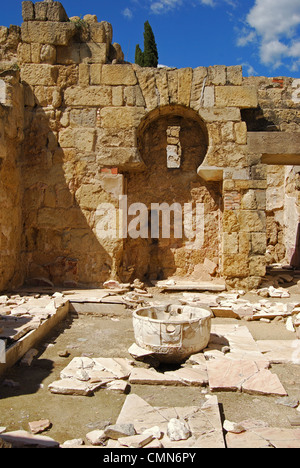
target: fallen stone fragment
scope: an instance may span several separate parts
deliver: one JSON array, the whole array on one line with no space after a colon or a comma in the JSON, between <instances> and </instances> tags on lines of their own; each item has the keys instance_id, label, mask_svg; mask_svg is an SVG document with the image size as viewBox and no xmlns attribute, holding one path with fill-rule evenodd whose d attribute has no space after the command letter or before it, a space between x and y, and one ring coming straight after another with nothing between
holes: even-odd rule
<instances>
[{"instance_id":1,"label":"fallen stone fragment","mask_svg":"<svg viewBox=\"0 0 300 468\"><path fill-rule=\"evenodd\" d=\"M288 417L289 421L292 427L293 426L300 426L300 416L298 415L293 417Z\"/></svg>"},{"instance_id":2,"label":"fallen stone fragment","mask_svg":"<svg viewBox=\"0 0 300 468\"><path fill-rule=\"evenodd\" d=\"M58 354L59 357L64 357L66 358L70 356L70 352L67 350L63 350L65 351L60 351Z\"/></svg>"},{"instance_id":3,"label":"fallen stone fragment","mask_svg":"<svg viewBox=\"0 0 300 468\"><path fill-rule=\"evenodd\" d=\"M116 379L127 379L130 375L132 371L133 367L133 362L127 359L123 358L93 358L93 362L101 368L101 367L115 375Z\"/></svg>"},{"instance_id":4,"label":"fallen stone fragment","mask_svg":"<svg viewBox=\"0 0 300 468\"><path fill-rule=\"evenodd\" d=\"M129 387L128 383L126 381L122 380L117 380L109 382L108 382L105 387L106 389L114 392L117 393L123 394L127 392Z\"/></svg>"},{"instance_id":5,"label":"fallen stone fragment","mask_svg":"<svg viewBox=\"0 0 300 468\"><path fill-rule=\"evenodd\" d=\"M158 440L162 438L163 434L158 426L154 426L150 428L149 428L144 431L143 430L143 434L151 434L155 439L159 439Z\"/></svg>"},{"instance_id":6,"label":"fallen stone fragment","mask_svg":"<svg viewBox=\"0 0 300 468\"><path fill-rule=\"evenodd\" d=\"M299 404L299 400L294 398L288 397L283 397L281 398L276 400L276 403L282 405L287 406L293 408L297 408Z\"/></svg>"},{"instance_id":7,"label":"fallen stone fragment","mask_svg":"<svg viewBox=\"0 0 300 468\"><path fill-rule=\"evenodd\" d=\"M233 422L226 420L225 420L223 424L223 428L228 432L236 433L240 433L245 431L245 429L242 424Z\"/></svg>"},{"instance_id":8,"label":"fallen stone fragment","mask_svg":"<svg viewBox=\"0 0 300 468\"><path fill-rule=\"evenodd\" d=\"M38 434L43 432L50 428L52 426L51 422L47 419L42 420L29 422L29 427L32 434Z\"/></svg>"},{"instance_id":9,"label":"fallen stone fragment","mask_svg":"<svg viewBox=\"0 0 300 468\"><path fill-rule=\"evenodd\" d=\"M141 448L145 446L150 443L153 439L153 436L150 434L137 434L139 435L135 435L128 437L119 438L119 443L123 446L134 448Z\"/></svg>"},{"instance_id":10,"label":"fallen stone fragment","mask_svg":"<svg viewBox=\"0 0 300 468\"><path fill-rule=\"evenodd\" d=\"M68 378L66 379L62 379L58 381L55 381L48 386L51 393L69 395L89 396L93 394L103 383L99 383L91 384L77 380L77 379Z\"/></svg>"},{"instance_id":11,"label":"fallen stone fragment","mask_svg":"<svg viewBox=\"0 0 300 468\"><path fill-rule=\"evenodd\" d=\"M79 369L76 373L75 375L76 379L81 380L79 381L83 381L85 382L90 380L90 376L89 376L88 372L87 372L83 369Z\"/></svg>"},{"instance_id":12,"label":"fallen stone fragment","mask_svg":"<svg viewBox=\"0 0 300 468\"><path fill-rule=\"evenodd\" d=\"M115 440L118 440L119 438L132 436L136 435L136 432L133 424L115 424L117 425L113 425L107 426L104 430L104 434L107 438Z\"/></svg>"},{"instance_id":13,"label":"fallen stone fragment","mask_svg":"<svg viewBox=\"0 0 300 468\"><path fill-rule=\"evenodd\" d=\"M16 431L8 432L1 434L1 439L11 444L13 448L24 448L28 447L41 448L59 448L59 443L47 436L35 435L23 430Z\"/></svg>"},{"instance_id":14,"label":"fallen stone fragment","mask_svg":"<svg viewBox=\"0 0 300 468\"><path fill-rule=\"evenodd\" d=\"M129 349L128 350L129 354L135 359L137 360L141 360L146 357L148 356L152 356L153 354L153 352L148 350L146 350L138 346L137 344L133 343Z\"/></svg>"},{"instance_id":15,"label":"fallen stone fragment","mask_svg":"<svg viewBox=\"0 0 300 468\"><path fill-rule=\"evenodd\" d=\"M62 445L59 446L62 448L70 448L84 445L84 440L80 438L78 439L73 439L65 441Z\"/></svg>"},{"instance_id":16,"label":"fallen stone fragment","mask_svg":"<svg viewBox=\"0 0 300 468\"><path fill-rule=\"evenodd\" d=\"M34 349L30 349L24 356L20 362L21 367L22 366L25 366L30 367L32 362L34 358L38 353L38 350Z\"/></svg>"},{"instance_id":17,"label":"fallen stone fragment","mask_svg":"<svg viewBox=\"0 0 300 468\"><path fill-rule=\"evenodd\" d=\"M150 449L155 449L164 448L164 447L161 441L155 438L151 441L151 442L146 445L145 448Z\"/></svg>"},{"instance_id":18,"label":"fallen stone fragment","mask_svg":"<svg viewBox=\"0 0 300 468\"><path fill-rule=\"evenodd\" d=\"M190 429L185 421L174 418L173 418L169 421L167 429L167 434L170 440L173 441L187 440L192 435Z\"/></svg>"},{"instance_id":19,"label":"fallen stone fragment","mask_svg":"<svg viewBox=\"0 0 300 468\"><path fill-rule=\"evenodd\" d=\"M91 444L96 446L103 445L107 439L106 435L104 430L94 430L85 435L87 439Z\"/></svg>"}]
</instances>

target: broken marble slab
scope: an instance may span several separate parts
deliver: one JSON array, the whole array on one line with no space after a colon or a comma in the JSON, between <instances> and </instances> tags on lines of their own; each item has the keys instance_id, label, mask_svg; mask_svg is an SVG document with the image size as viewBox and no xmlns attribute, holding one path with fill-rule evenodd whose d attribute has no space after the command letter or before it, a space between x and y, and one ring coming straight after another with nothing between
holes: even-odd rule
<instances>
[{"instance_id":1,"label":"broken marble slab","mask_svg":"<svg viewBox=\"0 0 300 468\"><path fill-rule=\"evenodd\" d=\"M142 360L147 357L152 356L154 355L153 351L150 351L142 348L135 343L133 343L128 350L129 354L136 360Z\"/></svg>"},{"instance_id":2,"label":"broken marble slab","mask_svg":"<svg viewBox=\"0 0 300 468\"><path fill-rule=\"evenodd\" d=\"M287 394L277 375L272 373L267 369L265 367L266 363L264 362L244 360L240 361L233 361L222 359L224 360L212 360L207 363L207 369L209 381L209 387L212 392L219 391L240 391L251 394L272 395L286 396Z\"/></svg>"},{"instance_id":3,"label":"broken marble slab","mask_svg":"<svg viewBox=\"0 0 300 468\"><path fill-rule=\"evenodd\" d=\"M257 344L261 352L265 358L269 360L270 363L275 364L283 364L285 363L300 364L300 340L258 340Z\"/></svg>"},{"instance_id":4,"label":"broken marble slab","mask_svg":"<svg viewBox=\"0 0 300 468\"><path fill-rule=\"evenodd\" d=\"M128 384L124 385L119 382L128 379L133 368L132 361L125 358L101 358L75 357L70 362L60 373L60 379L47 386L51 393L58 393L68 395L79 395L88 396L92 394L97 390L101 388L106 388L113 391L126 392ZM109 386L111 382L115 382L115 386Z\"/></svg>"},{"instance_id":5,"label":"broken marble slab","mask_svg":"<svg viewBox=\"0 0 300 468\"><path fill-rule=\"evenodd\" d=\"M182 381L177 377L173 375L167 375L167 373L162 373L157 371L153 368L148 369L140 367L137 367L133 369L129 378L129 382L132 384L149 385L182 385Z\"/></svg>"},{"instance_id":6,"label":"broken marble slab","mask_svg":"<svg viewBox=\"0 0 300 468\"><path fill-rule=\"evenodd\" d=\"M174 279L168 279L170 280L156 281L152 281L153 285L163 290L178 291L204 291L221 292L226 290L226 286L224 281L220 280L211 281L207 282L197 281L190 281Z\"/></svg>"},{"instance_id":7,"label":"broken marble slab","mask_svg":"<svg viewBox=\"0 0 300 468\"><path fill-rule=\"evenodd\" d=\"M220 324L212 325L211 332L210 341L207 348L203 350L204 355L207 360L214 359L243 360L268 361L266 357L261 352L257 344L249 330L246 326L241 326L230 324ZM223 346L228 346L231 351L224 354L222 351Z\"/></svg>"},{"instance_id":8,"label":"broken marble slab","mask_svg":"<svg viewBox=\"0 0 300 468\"><path fill-rule=\"evenodd\" d=\"M127 396L116 423L121 424L130 422L133 423L137 433L144 433L147 429L151 430L154 426L158 426L162 434L162 438L160 442L164 448L187 448L191 447L196 448L225 448L222 425L220 415L217 396L208 396L207 400L194 407L153 407L136 394L131 394ZM173 418L180 419L186 421L191 431L192 435L188 440L180 441L171 441L167 435L168 423ZM109 441L107 447L112 448L121 447L117 441Z\"/></svg>"},{"instance_id":9,"label":"broken marble slab","mask_svg":"<svg viewBox=\"0 0 300 468\"><path fill-rule=\"evenodd\" d=\"M300 448L300 429L273 428L271 427L257 427L238 434L228 432L226 435L227 448Z\"/></svg>"},{"instance_id":10,"label":"broken marble slab","mask_svg":"<svg viewBox=\"0 0 300 468\"><path fill-rule=\"evenodd\" d=\"M208 385L208 379L207 368L206 364L199 365L199 364L192 367L184 367L174 371L169 371L164 373L165 376L175 377L179 382L181 381L183 385L194 386L198 386L202 387Z\"/></svg>"},{"instance_id":11,"label":"broken marble slab","mask_svg":"<svg viewBox=\"0 0 300 468\"><path fill-rule=\"evenodd\" d=\"M201 293L187 293L183 292L182 297L183 295L183 299L180 299L180 302L187 304L194 305L203 305L209 307L219 307L218 296L216 295Z\"/></svg>"},{"instance_id":12,"label":"broken marble slab","mask_svg":"<svg viewBox=\"0 0 300 468\"><path fill-rule=\"evenodd\" d=\"M59 443L47 436L35 435L23 430L16 430L18 431L6 432L1 434L1 439L11 444L13 448L27 448L25 447L34 448L59 448Z\"/></svg>"},{"instance_id":13,"label":"broken marble slab","mask_svg":"<svg viewBox=\"0 0 300 468\"><path fill-rule=\"evenodd\" d=\"M93 395L94 392L103 386L107 383L107 381L103 381L95 383L85 382L87 381L81 381L75 378L65 378L67 379L62 379L54 382L48 385L48 389L49 389L51 393L58 394L70 395L89 396Z\"/></svg>"},{"instance_id":14,"label":"broken marble slab","mask_svg":"<svg viewBox=\"0 0 300 468\"><path fill-rule=\"evenodd\" d=\"M3 331L1 333L2 338L8 338L14 341L17 341L31 331L37 329L40 325L40 319L29 317L25 317L5 318L11 316L5 316L1 322L1 326L3 327Z\"/></svg>"},{"instance_id":15,"label":"broken marble slab","mask_svg":"<svg viewBox=\"0 0 300 468\"><path fill-rule=\"evenodd\" d=\"M122 394L127 392L130 387L128 383L124 380L114 380L112 381L107 383L104 388L113 392Z\"/></svg>"}]
</instances>

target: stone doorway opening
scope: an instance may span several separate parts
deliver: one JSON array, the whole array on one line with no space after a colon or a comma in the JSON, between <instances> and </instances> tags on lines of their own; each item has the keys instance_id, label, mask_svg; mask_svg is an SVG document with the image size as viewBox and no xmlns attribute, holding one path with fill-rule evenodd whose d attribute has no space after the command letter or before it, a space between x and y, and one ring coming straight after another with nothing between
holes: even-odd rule
<instances>
[{"instance_id":1,"label":"stone doorway opening","mask_svg":"<svg viewBox=\"0 0 300 468\"><path fill-rule=\"evenodd\" d=\"M127 196L128 207L144 204L145 210L140 219L145 236L132 236L130 230L124 242L123 277L127 281L135 277L145 280L159 280L171 277L191 277L206 258L219 263L221 210L221 187L219 182L207 183L197 175L197 170L203 161L208 150L208 138L205 124L196 112L181 106L167 106L151 112L140 125L137 135L139 151L146 167L141 173L125 173L125 192ZM137 224L134 219L138 212L133 210L128 216L128 226L131 222ZM163 207L168 211L163 213Z\"/></svg>"}]
</instances>

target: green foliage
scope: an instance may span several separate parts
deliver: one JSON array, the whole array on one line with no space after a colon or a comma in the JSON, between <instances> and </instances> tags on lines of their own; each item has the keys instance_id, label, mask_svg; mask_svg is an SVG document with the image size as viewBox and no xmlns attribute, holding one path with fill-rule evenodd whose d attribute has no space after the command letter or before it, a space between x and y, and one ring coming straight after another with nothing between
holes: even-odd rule
<instances>
[{"instance_id":1,"label":"green foliage","mask_svg":"<svg viewBox=\"0 0 300 468\"><path fill-rule=\"evenodd\" d=\"M144 66L144 55L139 45L139 44L136 45L135 56L135 63L142 67Z\"/></svg>"},{"instance_id":2,"label":"green foliage","mask_svg":"<svg viewBox=\"0 0 300 468\"><path fill-rule=\"evenodd\" d=\"M144 67L154 67L156 68L158 64L158 53L154 35L153 31L148 21L146 21L144 25Z\"/></svg>"},{"instance_id":3,"label":"green foliage","mask_svg":"<svg viewBox=\"0 0 300 468\"><path fill-rule=\"evenodd\" d=\"M135 51L135 63L143 67L152 67L156 68L158 64L158 53L154 35L153 31L148 21L146 21L144 25L144 53L140 47L138 43Z\"/></svg>"}]
</instances>

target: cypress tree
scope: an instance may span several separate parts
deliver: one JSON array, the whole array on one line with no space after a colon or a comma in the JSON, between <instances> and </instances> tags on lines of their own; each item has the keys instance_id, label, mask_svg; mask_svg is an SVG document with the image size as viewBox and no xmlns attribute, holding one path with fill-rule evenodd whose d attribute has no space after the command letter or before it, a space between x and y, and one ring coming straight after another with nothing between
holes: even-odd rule
<instances>
[{"instance_id":1,"label":"cypress tree","mask_svg":"<svg viewBox=\"0 0 300 468\"><path fill-rule=\"evenodd\" d=\"M144 24L144 41L143 66L146 67L154 67L156 68L158 64L158 55L157 46L155 41L155 37L152 29L148 21L147 20Z\"/></svg>"},{"instance_id":2,"label":"cypress tree","mask_svg":"<svg viewBox=\"0 0 300 468\"><path fill-rule=\"evenodd\" d=\"M137 64L141 66L142 68L144 65L144 55L139 45L139 44L136 45L135 56L135 64Z\"/></svg>"}]
</instances>

